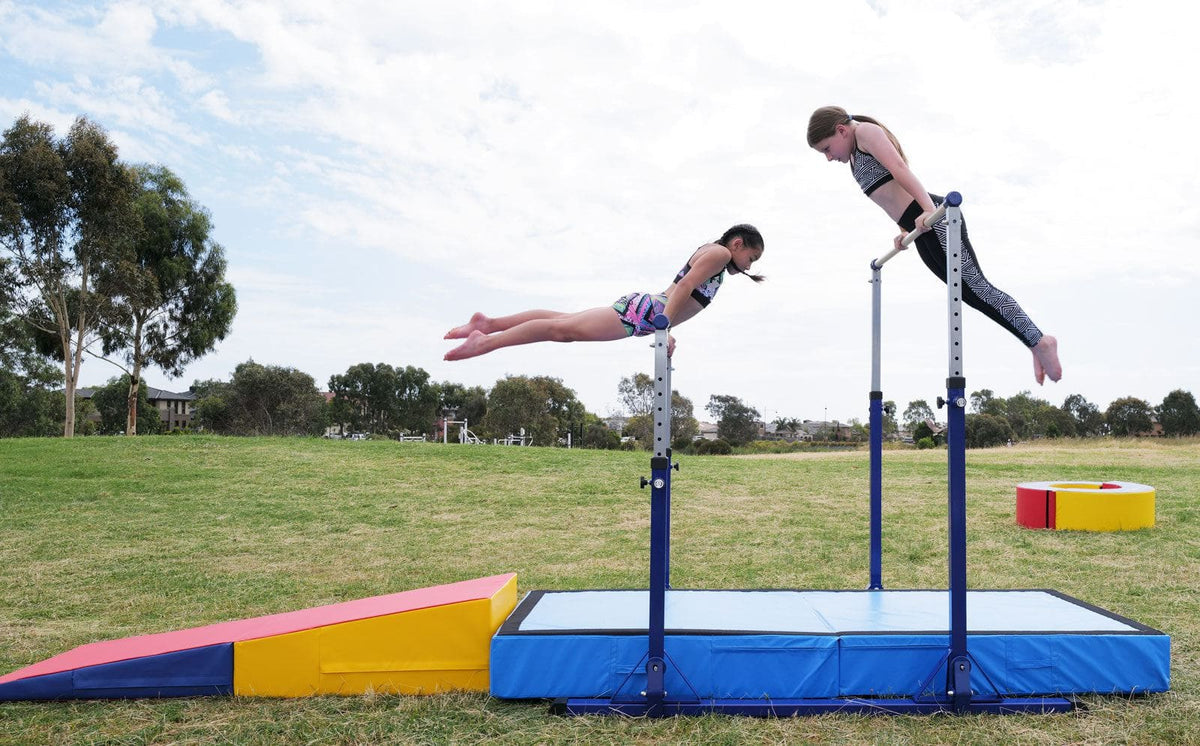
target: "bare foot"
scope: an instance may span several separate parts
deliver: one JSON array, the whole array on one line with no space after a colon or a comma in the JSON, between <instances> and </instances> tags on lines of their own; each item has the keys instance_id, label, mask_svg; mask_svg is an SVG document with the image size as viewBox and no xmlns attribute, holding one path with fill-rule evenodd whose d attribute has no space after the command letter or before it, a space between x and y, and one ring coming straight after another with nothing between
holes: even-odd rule
<instances>
[{"instance_id":1,"label":"bare foot","mask_svg":"<svg viewBox=\"0 0 1200 746\"><path fill-rule=\"evenodd\" d=\"M449 361L460 360L470 358L484 353L486 351L481 349L483 343L488 336L481 331L474 329L469 335L464 343L448 352L444 356L444 360Z\"/></svg>"},{"instance_id":2,"label":"bare foot","mask_svg":"<svg viewBox=\"0 0 1200 746\"><path fill-rule=\"evenodd\" d=\"M491 319L480 312L476 312L472 316L467 324L452 329L444 335L444 339L461 339L466 338L474 331L480 331L485 333L489 330L485 327L491 322Z\"/></svg>"},{"instance_id":3,"label":"bare foot","mask_svg":"<svg viewBox=\"0 0 1200 746\"><path fill-rule=\"evenodd\" d=\"M1044 335L1040 341L1031 349L1034 360L1035 380L1041 385L1046 377L1055 382L1061 380L1062 370L1057 351L1057 341L1055 337Z\"/></svg>"}]
</instances>

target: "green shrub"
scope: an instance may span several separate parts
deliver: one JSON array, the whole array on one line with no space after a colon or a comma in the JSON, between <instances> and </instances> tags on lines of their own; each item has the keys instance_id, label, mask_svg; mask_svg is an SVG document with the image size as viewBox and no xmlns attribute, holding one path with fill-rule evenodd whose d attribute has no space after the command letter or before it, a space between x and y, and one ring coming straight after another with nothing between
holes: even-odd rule
<instances>
[{"instance_id":1,"label":"green shrub","mask_svg":"<svg viewBox=\"0 0 1200 746\"><path fill-rule=\"evenodd\" d=\"M692 445L692 440L690 437L684 436L675 439L672 443L672 449L673 453L685 453L689 452Z\"/></svg>"},{"instance_id":2,"label":"green shrub","mask_svg":"<svg viewBox=\"0 0 1200 746\"><path fill-rule=\"evenodd\" d=\"M732 452L732 447L727 441L720 439L714 440L704 440L698 441L695 445L695 453L698 455L730 455Z\"/></svg>"}]
</instances>

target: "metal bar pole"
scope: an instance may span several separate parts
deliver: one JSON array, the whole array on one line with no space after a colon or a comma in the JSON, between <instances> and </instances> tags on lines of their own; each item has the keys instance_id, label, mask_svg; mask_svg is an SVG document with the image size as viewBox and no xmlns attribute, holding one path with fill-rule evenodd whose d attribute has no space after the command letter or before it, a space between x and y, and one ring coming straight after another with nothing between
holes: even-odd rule
<instances>
[{"instance_id":1,"label":"metal bar pole","mask_svg":"<svg viewBox=\"0 0 1200 746\"><path fill-rule=\"evenodd\" d=\"M665 695L665 600L668 583L669 540L670 528L669 523L671 394L670 390L669 321L665 315L658 315L654 320L655 331L654 426L654 446L651 461L651 513L648 641L646 702L649 716L660 715Z\"/></svg>"},{"instance_id":2,"label":"metal bar pole","mask_svg":"<svg viewBox=\"0 0 1200 746\"><path fill-rule=\"evenodd\" d=\"M956 191L946 196L947 239L948 359L947 395L948 447L948 509L950 612L950 648L948 658L947 691L957 711L965 711L971 702L970 672L971 666L967 648L967 562L965 449L965 378L963 374L962 335L962 224L960 207L962 198Z\"/></svg>"},{"instance_id":3,"label":"metal bar pole","mask_svg":"<svg viewBox=\"0 0 1200 746\"><path fill-rule=\"evenodd\" d=\"M881 564L882 510L882 450L883 428L883 397L881 389L881 269L872 262L872 350L871 389L869 396L870 464L869 468L870 488L870 507L869 590L883 589Z\"/></svg>"},{"instance_id":4,"label":"metal bar pole","mask_svg":"<svg viewBox=\"0 0 1200 746\"><path fill-rule=\"evenodd\" d=\"M678 464L674 462L671 444L671 428L673 417L673 393L672 374L673 370L672 359L668 355L663 378L664 378L665 393L663 399L663 420L665 428L664 439L666 445L665 454L668 460L666 475L664 514L664 524L665 528L663 558L664 565L663 584L665 589L671 589L670 575L671 563L671 469L679 470Z\"/></svg>"},{"instance_id":5,"label":"metal bar pole","mask_svg":"<svg viewBox=\"0 0 1200 746\"><path fill-rule=\"evenodd\" d=\"M655 457L670 457L671 393L669 342L669 321L666 316L660 314L652 321L656 326L654 347L655 353L654 402L653 414L654 424L653 432L654 436L653 451Z\"/></svg>"}]
</instances>

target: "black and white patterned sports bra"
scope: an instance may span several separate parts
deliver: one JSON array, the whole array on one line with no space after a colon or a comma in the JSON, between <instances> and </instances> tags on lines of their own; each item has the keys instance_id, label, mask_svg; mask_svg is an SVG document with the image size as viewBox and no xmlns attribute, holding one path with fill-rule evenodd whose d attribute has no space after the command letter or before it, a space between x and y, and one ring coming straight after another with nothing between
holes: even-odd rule
<instances>
[{"instance_id":1,"label":"black and white patterned sports bra","mask_svg":"<svg viewBox=\"0 0 1200 746\"><path fill-rule=\"evenodd\" d=\"M850 162L852 174L866 195L870 195L878 188L884 184L893 180L893 176L874 156L855 147Z\"/></svg>"},{"instance_id":2,"label":"black and white patterned sports bra","mask_svg":"<svg viewBox=\"0 0 1200 746\"><path fill-rule=\"evenodd\" d=\"M702 307L707 307L714 298L721 285L727 269L723 268L720 272L699 284L692 290L691 295ZM677 284L682 278L692 270L692 266L689 260L673 280L673 284Z\"/></svg>"}]
</instances>

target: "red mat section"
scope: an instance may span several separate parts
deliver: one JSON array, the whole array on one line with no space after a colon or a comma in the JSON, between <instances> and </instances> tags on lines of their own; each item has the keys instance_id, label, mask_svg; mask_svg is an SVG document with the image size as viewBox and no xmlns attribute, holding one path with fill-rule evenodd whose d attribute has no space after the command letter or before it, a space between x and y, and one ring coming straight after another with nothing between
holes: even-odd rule
<instances>
[{"instance_id":1,"label":"red mat section","mask_svg":"<svg viewBox=\"0 0 1200 746\"><path fill-rule=\"evenodd\" d=\"M1055 495L1053 491L1017 486L1016 519L1018 524L1025 527L1038 529L1055 528Z\"/></svg>"}]
</instances>

